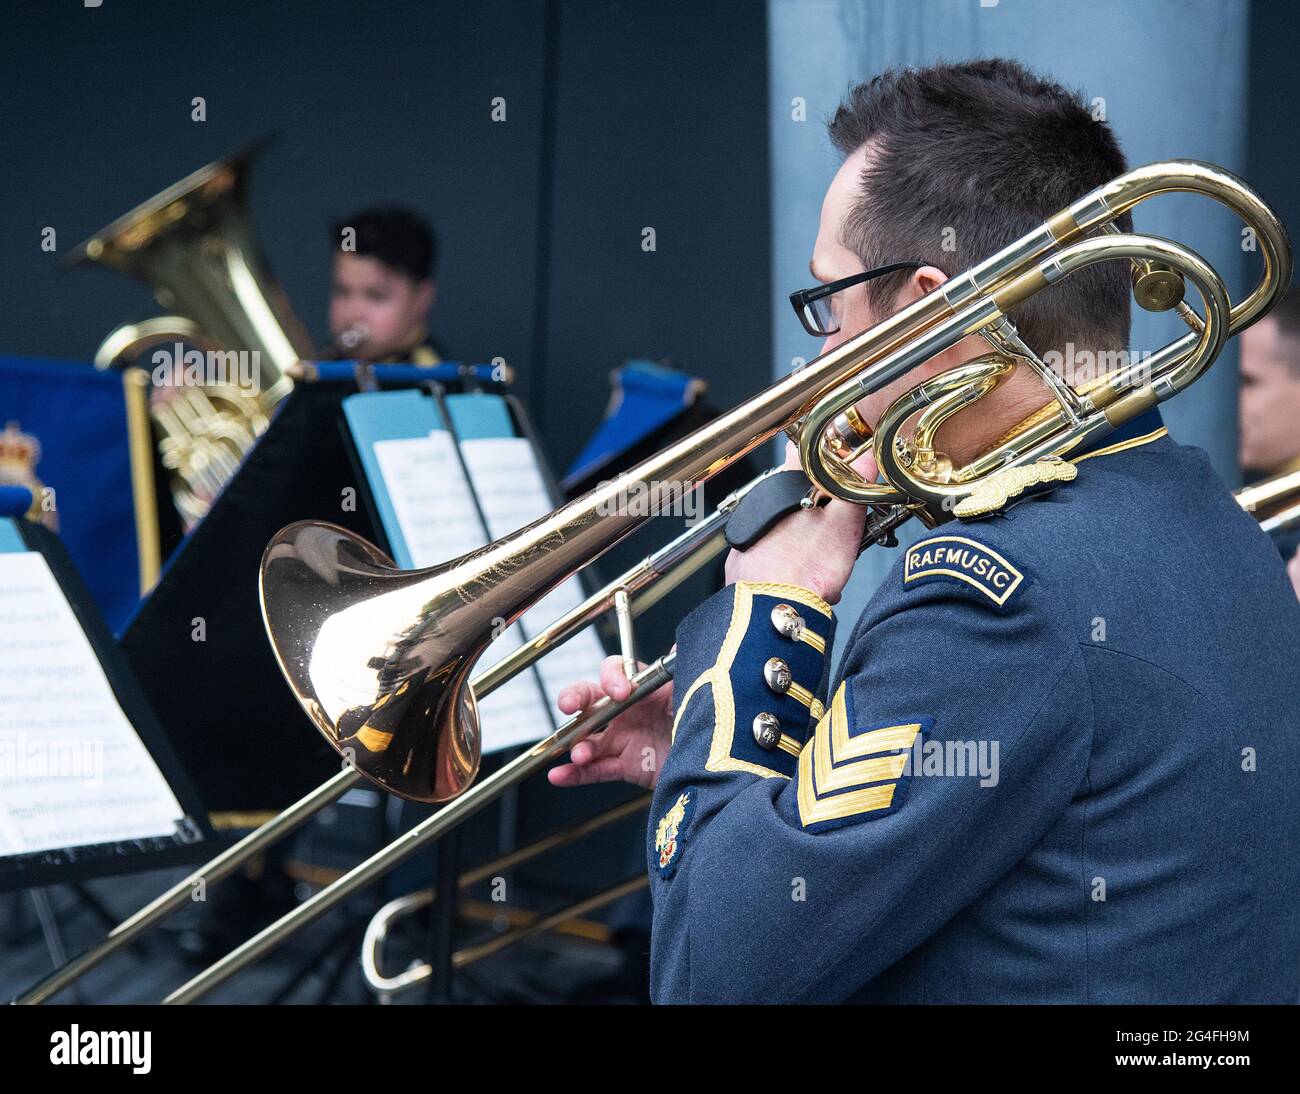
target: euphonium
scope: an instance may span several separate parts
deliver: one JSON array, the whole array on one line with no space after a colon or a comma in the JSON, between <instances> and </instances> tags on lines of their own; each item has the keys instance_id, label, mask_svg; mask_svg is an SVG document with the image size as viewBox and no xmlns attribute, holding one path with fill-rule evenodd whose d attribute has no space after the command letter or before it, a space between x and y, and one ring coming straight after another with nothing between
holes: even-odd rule
<instances>
[{"instance_id":1,"label":"euphonium","mask_svg":"<svg viewBox=\"0 0 1300 1094\"><path fill-rule=\"evenodd\" d=\"M120 327L108 335L95 354L98 368L136 359L154 347L183 344L204 355L203 378L184 377L185 361L169 356L178 382L153 387L151 413L175 502L187 527L198 521L268 422L271 410L292 388L289 368L312 353L309 339L264 263L254 239L246 205L246 189L251 152L207 164L110 224L71 252L68 263L96 262L127 273L151 285L160 304L175 313Z\"/></svg>"}]
</instances>

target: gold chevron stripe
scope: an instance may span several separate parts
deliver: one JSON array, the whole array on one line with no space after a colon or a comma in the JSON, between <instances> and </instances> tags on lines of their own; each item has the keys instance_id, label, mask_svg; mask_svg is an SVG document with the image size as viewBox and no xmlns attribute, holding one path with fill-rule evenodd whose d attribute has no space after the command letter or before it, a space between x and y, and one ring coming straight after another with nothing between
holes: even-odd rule
<instances>
[{"instance_id":1,"label":"gold chevron stripe","mask_svg":"<svg viewBox=\"0 0 1300 1094\"><path fill-rule=\"evenodd\" d=\"M832 702L828 753L836 763L902 748L909 749L921 727L921 723L913 723L879 729L854 737L849 736L845 695L845 682L841 683Z\"/></svg>"},{"instance_id":2,"label":"gold chevron stripe","mask_svg":"<svg viewBox=\"0 0 1300 1094\"><path fill-rule=\"evenodd\" d=\"M885 783L842 794L819 799L815 796L812 786L812 772L811 749L805 749L800 758L798 785L798 805L801 823L805 827L821 822L839 819L890 807L897 783Z\"/></svg>"},{"instance_id":3,"label":"gold chevron stripe","mask_svg":"<svg viewBox=\"0 0 1300 1094\"><path fill-rule=\"evenodd\" d=\"M832 700L828 713L819 720L809 744L799 755L797 802L803 826L889 808L908 758L908 752L921 729L919 722L873 730L857 737L850 737L847 716L845 683L841 682Z\"/></svg>"},{"instance_id":4,"label":"gold chevron stripe","mask_svg":"<svg viewBox=\"0 0 1300 1094\"><path fill-rule=\"evenodd\" d=\"M880 728L850 739L854 742L860 744L863 755L894 751L898 749L910 749L920 728L919 723Z\"/></svg>"},{"instance_id":5,"label":"gold chevron stripe","mask_svg":"<svg viewBox=\"0 0 1300 1094\"><path fill-rule=\"evenodd\" d=\"M865 750L848 736L846 710L841 687L832 703L829 732L823 731L825 719L814 733L813 761L815 776L815 790L818 797L831 792L899 778L907 761L908 753L860 759L880 750L869 747ZM908 746L920 728L919 724L909 727L912 736L907 740ZM837 761L851 760L855 762L836 765Z\"/></svg>"}]
</instances>

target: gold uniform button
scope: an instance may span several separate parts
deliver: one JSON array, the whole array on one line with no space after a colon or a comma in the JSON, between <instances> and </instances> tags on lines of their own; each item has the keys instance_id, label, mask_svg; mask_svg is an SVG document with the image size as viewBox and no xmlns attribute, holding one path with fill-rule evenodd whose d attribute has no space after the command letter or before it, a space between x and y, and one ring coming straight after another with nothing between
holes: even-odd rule
<instances>
[{"instance_id":1,"label":"gold uniform button","mask_svg":"<svg viewBox=\"0 0 1300 1094\"><path fill-rule=\"evenodd\" d=\"M772 714L767 712L762 712L755 717L752 727L754 738L759 747L769 751L775 749L779 744L781 737L781 728L779 720Z\"/></svg>"},{"instance_id":2,"label":"gold uniform button","mask_svg":"<svg viewBox=\"0 0 1300 1094\"><path fill-rule=\"evenodd\" d=\"M764 666L763 673L766 684L773 692L783 695L788 692L792 683L791 671L786 661L779 657L773 657L768 659Z\"/></svg>"},{"instance_id":3,"label":"gold uniform button","mask_svg":"<svg viewBox=\"0 0 1300 1094\"><path fill-rule=\"evenodd\" d=\"M771 614L771 620L775 629L784 636L792 640L798 640L804 628L804 620L790 605L782 603L773 608Z\"/></svg>"}]
</instances>

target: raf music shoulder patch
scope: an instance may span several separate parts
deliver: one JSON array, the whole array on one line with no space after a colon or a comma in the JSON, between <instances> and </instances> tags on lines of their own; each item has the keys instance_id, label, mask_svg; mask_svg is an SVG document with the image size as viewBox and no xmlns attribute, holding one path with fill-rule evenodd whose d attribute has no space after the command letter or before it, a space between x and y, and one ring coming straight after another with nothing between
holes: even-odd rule
<instances>
[{"instance_id":1,"label":"raf music shoulder patch","mask_svg":"<svg viewBox=\"0 0 1300 1094\"><path fill-rule=\"evenodd\" d=\"M955 535L942 535L921 541L909 548L904 557L903 586L934 580L956 581L976 589L1000 608L1006 608L1013 598L1028 582L1027 575L998 552L969 538Z\"/></svg>"},{"instance_id":2,"label":"raf music shoulder patch","mask_svg":"<svg viewBox=\"0 0 1300 1094\"><path fill-rule=\"evenodd\" d=\"M680 795L673 805L658 822L655 838L655 850L658 856L658 869L664 878L671 877L677 867L682 852L685 831L694 809L695 790L690 789Z\"/></svg>"}]
</instances>

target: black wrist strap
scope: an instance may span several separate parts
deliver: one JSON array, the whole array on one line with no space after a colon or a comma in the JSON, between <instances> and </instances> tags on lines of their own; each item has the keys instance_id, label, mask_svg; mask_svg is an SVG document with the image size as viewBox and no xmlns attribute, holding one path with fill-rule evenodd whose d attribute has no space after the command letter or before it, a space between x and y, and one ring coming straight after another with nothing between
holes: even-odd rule
<instances>
[{"instance_id":1,"label":"black wrist strap","mask_svg":"<svg viewBox=\"0 0 1300 1094\"><path fill-rule=\"evenodd\" d=\"M751 489L741 500L727 521L724 534L731 547L744 551L758 541L782 519L800 508L802 500L808 493L812 484L803 471L791 469L771 475Z\"/></svg>"}]
</instances>

